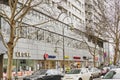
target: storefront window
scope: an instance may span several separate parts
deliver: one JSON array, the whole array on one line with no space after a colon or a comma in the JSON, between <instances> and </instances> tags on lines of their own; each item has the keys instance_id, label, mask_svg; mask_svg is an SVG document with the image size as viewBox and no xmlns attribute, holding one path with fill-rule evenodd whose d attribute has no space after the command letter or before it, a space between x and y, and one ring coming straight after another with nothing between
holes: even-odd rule
<instances>
[{"instance_id":1,"label":"storefront window","mask_svg":"<svg viewBox=\"0 0 120 80\"><path fill-rule=\"evenodd\" d=\"M34 60L20 59L16 59L18 60L14 59L13 62L12 68L12 72L16 72L17 69L17 73L19 71L24 71L22 70L27 71L33 71L34 69ZM4 59L3 71L6 73L7 69L7 59Z\"/></svg>"}]
</instances>

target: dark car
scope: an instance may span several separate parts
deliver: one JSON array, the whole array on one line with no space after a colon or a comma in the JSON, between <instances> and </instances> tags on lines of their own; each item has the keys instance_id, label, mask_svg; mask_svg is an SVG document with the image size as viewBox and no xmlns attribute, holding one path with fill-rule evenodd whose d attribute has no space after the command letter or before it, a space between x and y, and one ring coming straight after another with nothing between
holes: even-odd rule
<instances>
[{"instance_id":1,"label":"dark car","mask_svg":"<svg viewBox=\"0 0 120 80\"><path fill-rule=\"evenodd\" d=\"M64 76L62 75L49 75L48 76L44 76L41 78L36 79L38 80L62 80L60 79Z\"/></svg>"},{"instance_id":2,"label":"dark car","mask_svg":"<svg viewBox=\"0 0 120 80\"><path fill-rule=\"evenodd\" d=\"M32 75L24 77L23 80L61 80L61 77L63 77L62 74L62 72L56 69L44 69L37 71L32 74Z\"/></svg>"}]
</instances>

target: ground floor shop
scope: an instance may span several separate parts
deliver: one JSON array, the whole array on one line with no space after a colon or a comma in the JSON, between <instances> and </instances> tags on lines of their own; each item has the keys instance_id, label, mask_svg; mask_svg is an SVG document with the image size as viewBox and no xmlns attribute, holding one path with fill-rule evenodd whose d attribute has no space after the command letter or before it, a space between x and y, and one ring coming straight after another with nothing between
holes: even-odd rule
<instances>
[{"instance_id":1,"label":"ground floor shop","mask_svg":"<svg viewBox=\"0 0 120 80\"><path fill-rule=\"evenodd\" d=\"M86 61L76 61L72 60L74 61L70 60L65 60L63 64L63 60L37 60L31 59L33 60L29 59L14 59L13 61L13 65L12 70L13 72L26 71L35 71L41 69L61 69L62 70L64 65L66 71L66 69L77 68L86 67L87 66ZM4 59L3 71L6 73L7 67L7 59Z\"/></svg>"},{"instance_id":2,"label":"ground floor shop","mask_svg":"<svg viewBox=\"0 0 120 80\"><path fill-rule=\"evenodd\" d=\"M64 63L65 64L63 64L63 63L63 60L41 60L27 59L14 59L13 62L12 72L12 76L15 77L17 75L18 76L29 75L33 73L35 71L42 69L60 69L62 71L63 70L63 66L64 65L65 66L65 71L68 71L72 68L79 68L83 66L80 66L84 64L84 62L82 61L77 61L65 60ZM4 72L3 74L4 78L6 76L7 66L7 59L4 59L3 72Z\"/></svg>"}]
</instances>

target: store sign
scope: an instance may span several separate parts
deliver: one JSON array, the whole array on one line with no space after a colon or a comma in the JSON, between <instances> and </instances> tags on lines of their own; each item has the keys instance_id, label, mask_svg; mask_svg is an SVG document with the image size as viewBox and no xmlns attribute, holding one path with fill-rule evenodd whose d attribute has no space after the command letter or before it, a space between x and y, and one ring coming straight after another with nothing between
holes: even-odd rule
<instances>
[{"instance_id":1,"label":"store sign","mask_svg":"<svg viewBox=\"0 0 120 80\"><path fill-rule=\"evenodd\" d=\"M73 59L80 59L80 57L76 56L74 56Z\"/></svg>"},{"instance_id":2,"label":"store sign","mask_svg":"<svg viewBox=\"0 0 120 80\"><path fill-rule=\"evenodd\" d=\"M30 54L31 53L25 52L15 52L16 57L31 57Z\"/></svg>"},{"instance_id":3,"label":"store sign","mask_svg":"<svg viewBox=\"0 0 120 80\"><path fill-rule=\"evenodd\" d=\"M88 58L85 56L83 56L83 59L86 60Z\"/></svg>"},{"instance_id":4,"label":"store sign","mask_svg":"<svg viewBox=\"0 0 120 80\"><path fill-rule=\"evenodd\" d=\"M52 58L56 58L56 56L52 55L48 55L46 52L43 57L45 58L43 59Z\"/></svg>"},{"instance_id":5,"label":"store sign","mask_svg":"<svg viewBox=\"0 0 120 80\"><path fill-rule=\"evenodd\" d=\"M56 58L56 56L52 55L48 55L48 58Z\"/></svg>"},{"instance_id":6,"label":"store sign","mask_svg":"<svg viewBox=\"0 0 120 80\"><path fill-rule=\"evenodd\" d=\"M65 59L69 59L69 56L64 56Z\"/></svg>"}]
</instances>

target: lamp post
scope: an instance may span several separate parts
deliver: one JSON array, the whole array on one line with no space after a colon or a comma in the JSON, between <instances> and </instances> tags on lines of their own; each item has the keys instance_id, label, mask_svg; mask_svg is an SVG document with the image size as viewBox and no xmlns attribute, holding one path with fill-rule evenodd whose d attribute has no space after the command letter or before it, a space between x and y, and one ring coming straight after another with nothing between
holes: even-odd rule
<instances>
[{"instance_id":1,"label":"lamp post","mask_svg":"<svg viewBox=\"0 0 120 80\"><path fill-rule=\"evenodd\" d=\"M64 28L66 27L63 27L62 30L62 38L63 36L61 43L62 41L62 47L55 47L55 48L54 52L57 53L57 48L61 48L63 53L63 57L62 55L63 61L62 67L63 69L63 73L65 73L65 51L64 40L65 42L64 37ZM57 44L59 41L59 39L56 43L56 46Z\"/></svg>"},{"instance_id":2,"label":"lamp post","mask_svg":"<svg viewBox=\"0 0 120 80\"><path fill-rule=\"evenodd\" d=\"M64 39L64 26L62 30L63 38L63 73L65 73L65 52Z\"/></svg>"}]
</instances>

